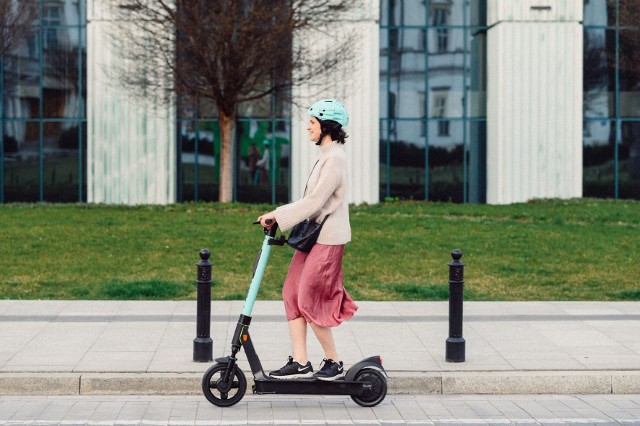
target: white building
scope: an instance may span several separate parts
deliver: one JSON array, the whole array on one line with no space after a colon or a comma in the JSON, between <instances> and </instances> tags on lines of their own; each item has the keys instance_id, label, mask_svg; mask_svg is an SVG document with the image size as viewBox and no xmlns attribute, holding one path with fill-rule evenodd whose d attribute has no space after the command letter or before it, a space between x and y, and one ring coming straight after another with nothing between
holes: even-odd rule
<instances>
[{"instance_id":1,"label":"white building","mask_svg":"<svg viewBox=\"0 0 640 426\"><path fill-rule=\"evenodd\" d=\"M350 200L354 203L376 203L387 196L504 204L543 198L573 198L585 195L639 198L633 187L640 156L640 142L634 122L640 116L637 85L624 81L624 90L614 87L610 36L622 30L613 26L615 6L605 0L367 0L368 6L337 17L328 37L339 36L344 30L358 33L359 66L346 75L332 75L336 90L326 97L341 97L351 114L347 149L350 160ZM182 139L215 140L215 118L209 118L206 127L193 118L181 120L175 106L137 98L116 83L123 46L114 44L106 2L86 2L79 0L39 1L43 22L38 39L2 62L1 75L19 75L16 91L3 90L2 133L14 140L11 151L5 147L0 163L4 170L0 201L22 200L28 146L39 159L39 200L48 200L49 179L58 176L60 165L50 174L47 168L57 157L53 151L62 131L86 125L86 133L79 136L76 171L67 179L79 188L78 200L99 203L132 204L165 204L192 198L184 195L187 173L195 191L216 171L216 156L198 159L198 152L181 154ZM265 118L246 118L245 145L254 138L279 138L277 176L261 191L289 200L299 197L316 153L307 140L305 108L295 108L280 117L271 117L274 130L264 131ZM86 78L81 71L76 84L63 84L46 73L47 44L56 40L79 53L78 71L86 65ZM246 165L238 161L236 180L240 189L253 189L245 183ZM323 41L315 34L312 41L302 33L295 42L314 48ZM611 155L594 162L591 147L611 148ZM302 90L293 93L301 106L310 104L315 100ZM31 44L34 52L30 71L26 68ZM640 26L625 27L626 34L640 32ZM14 68L22 56L24 67ZM59 96L55 108L51 95Z\"/></svg>"}]
</instances>

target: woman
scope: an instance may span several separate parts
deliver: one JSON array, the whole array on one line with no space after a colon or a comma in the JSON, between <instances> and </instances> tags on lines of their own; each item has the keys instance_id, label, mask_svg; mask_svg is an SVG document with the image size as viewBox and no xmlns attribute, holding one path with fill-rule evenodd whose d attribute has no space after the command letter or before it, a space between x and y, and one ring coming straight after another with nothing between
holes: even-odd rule
<instances>
[{"instance_id":1,"label":"woman","mask_svg":"<svg viewBox=\"0 0 640 426\"><path fill-rule=\"evenodd\" d=\"M319 146L320 154L308 178L303 198L297 201L280 207L258 218L264 228L269 228L267 220L276 221L282 230L286 231L306 218L321 221L329 215L312 250L308 253L296 251L292 259L282 292L292 343L293 354L285 366L269 374L273 378L294 378L313 377L320 380L333 380L343 377L343 363L338 356L331 328L352 317L358 308L343 287L342 262L345 244L351 240L347 194L347 162L343 145L347 136L342 128L348 124L348 114L344 106L336 99L323 99L313 104L309 110L310 120L307 128L312 142ZM322 346L325 356L319 371L315 373L307 355L307 325L308 323Z\"/></svg>"}]
</instances>

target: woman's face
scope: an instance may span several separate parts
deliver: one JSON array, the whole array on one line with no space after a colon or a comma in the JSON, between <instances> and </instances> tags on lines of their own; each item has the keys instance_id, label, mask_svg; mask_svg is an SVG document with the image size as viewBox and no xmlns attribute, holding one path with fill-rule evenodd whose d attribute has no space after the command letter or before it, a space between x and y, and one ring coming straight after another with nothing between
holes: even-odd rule
<instances>
[{"instance_id":1,"label":"woman's face","mask_svg":"<svg viewBox=\"0 0 640 426\"><path fill-rule=\"evenodd\" d=\"M319 139L321 134L321 128L320 123L315 117L311 116L309 122L307 129L309 132L310 136L310 140L313 142L318 142Z\"/></svg>"}]
</instances>

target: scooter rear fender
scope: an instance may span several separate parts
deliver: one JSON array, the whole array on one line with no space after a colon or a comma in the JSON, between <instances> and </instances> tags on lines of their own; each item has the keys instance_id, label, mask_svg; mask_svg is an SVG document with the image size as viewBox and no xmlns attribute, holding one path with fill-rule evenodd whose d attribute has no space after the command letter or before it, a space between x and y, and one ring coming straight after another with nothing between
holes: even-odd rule
<instances>
[{"instance_id":1,"label":"scooter rear fender","mask_svg":"<svg viewBox=\"0 0 640 426\"><path fill-rule=\"evenodd\" d=\"M380 356L374 356L362 360L351 366L347 371L345 375L345 381L353 381L355 377L358 372L364 369L372 369L377 370L383 373L387 378L388 376L382 364Z\"/></svg>"}]
</instances>

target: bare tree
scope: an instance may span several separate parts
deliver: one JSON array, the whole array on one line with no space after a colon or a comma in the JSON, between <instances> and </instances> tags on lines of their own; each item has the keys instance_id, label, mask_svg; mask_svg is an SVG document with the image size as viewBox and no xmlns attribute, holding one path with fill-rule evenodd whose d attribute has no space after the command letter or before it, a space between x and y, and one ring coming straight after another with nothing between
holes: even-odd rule
<instances>
[{"instance_id":1,"label":"bare tree","mask_svg":"<svg viewBox=\"0 0 640 426\"><path fill-rule=\"evenodd\" d=\"M37 14L37 2L25 0L20 1L16 0L0 0L0 57L6 56L19 46L24 43L26 35L31 31L31 26Z\"/></svg>"},{"instance_id":2,"label":"bare tree","mask_svg":"<svg viewBox=\"0 0 640 426\"><path fill-rule=\"evenodd\" d=\"M350 0L117 0L117 21L126 22L133 31L122 29L117 32L126 38L129 52L136 58L145 58L153 63L153 73L141 66L123 73L124 83L144 94L164 93L167 100L177 93L179 100L210 100L217 108L221 136L219 202L232 202L234 142L233 137L238 108L242 103L273 95L290 100L291 87L314 82L321 86L327 82L318 78L327 68L348 67L355 57L353 35L345 34L339 37L323 31L332 31L331 24L336 16L358 6L357 1ZM303 32L308 37L315 37L319 40L331 39L330 49L312 53L294 38Z\"/></svg>"}]
</instances>

